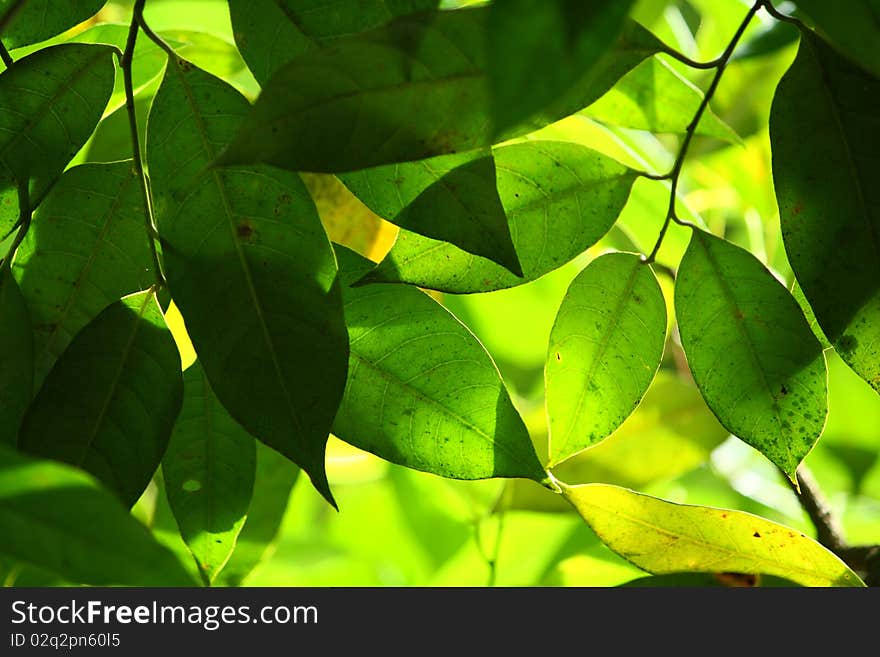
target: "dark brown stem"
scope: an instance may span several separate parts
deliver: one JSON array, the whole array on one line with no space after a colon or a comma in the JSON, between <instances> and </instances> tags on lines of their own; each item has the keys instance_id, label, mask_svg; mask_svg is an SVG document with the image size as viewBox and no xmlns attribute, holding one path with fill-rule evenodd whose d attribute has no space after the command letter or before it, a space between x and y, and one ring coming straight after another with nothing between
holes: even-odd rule
<instances>
[{"instance_id":1,"label":"dark brown stem","mask_svg":"<svg viewBox=\"0 0 880 657\"><path fill-rule=\"evenodd\" d=\"M796 475L798 486L791 485L802 506L815 527L817 540L831 551L838 553L848 547L839 521L835 515L812 473L804 464L798 468Z\"/></svg>"}]
</instances>

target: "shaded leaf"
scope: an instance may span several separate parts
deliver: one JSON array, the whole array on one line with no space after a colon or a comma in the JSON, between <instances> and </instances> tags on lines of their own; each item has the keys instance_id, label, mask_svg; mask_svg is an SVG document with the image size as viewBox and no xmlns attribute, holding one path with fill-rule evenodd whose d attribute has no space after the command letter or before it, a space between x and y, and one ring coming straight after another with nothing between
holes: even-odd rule
<instances>
[{"instance_id":1,"label":"shaded leaf","mask_svg":"<svg viewBox=\"0 0 880 657\"><path fill-rule=\"evenodd\" d=\"M132 506L147 487L162 458L181 405L182 385L178 352L151 291L130 296L107 307L77 335L56 363L25 417L19 436L19 448L33 455L58 460L80 467L95 476L127 505Z\"/></svg>"},{"instance_id":2,"label":"shaded leaf","mask_svg":"<svg viewBox=\"0 0 880 657\"><path fill-rule=\"evenodd\" d=\"M235 549L219 576L219 584L231 586L240 586L249 573L260 563L266 559L279 532L293 487L299 477L300 469L288 459L272 449L259 442L256 445L256 471L254 481L253 492L247 514L247 520L237 539Z\"/></svg>"},{"instance_id":3,"label":"shaded leaf","mask_svg":"<svg viewBox=\"0 0 880 657\"><path fill-rule=\"evenodd\" d=\"M129 294L147 289L155 280L145 227L143 203L137 180L130 160L109 164L88 164L72 168L64 173L35 213L33 222L17 254L13 267L33 321L36 381L41 383L56 360L79 331L110 304Z\"/></svg>"},{"instance_id":4,"label":"shaded leaf","mask_svg":"<svg viewBox=\"0 0 880 657\"><path fill-rule=\"evenodd\" d=\"M681 572L662 575L647 576L630 581L620 586L628 588L634 587L643 588L647 587L656 588L743 588L766 587L793 587L800 586L791 580L782 577L761 575L750 575L738 573L693 573Z\"/></svg>"},{"instance_id":5,"label":"shaded leaf","mask_svg":"<svg viewBox=\"0 0 880 657\"><path fill-rule=\"evenodd\" d=\"M330 3L306 0L229 0L229 7L236 43L254 76L261 85L265 85L273 73L284 64L303 52L328 44L337 37L359 33L381 25L399 16L435 8L439 0L343 0Z\"/></svg>"},{"instance_id":6,"label":"shaded leaf","mask_svg":"<svg viewBox=\"0 0 880 657\"><path fill-rule=\"evenodd\" d=\"M166 586L191 586L195 584L173 554L157 543L140 523L130 516L114 497L98 486L91 477L60 463L33 459L0 446L0 531L4 538L0 547L0 554L52 571L68 580L91 585Z\"/></svg>"},{"instance_id":7,"label":"shaded leaf","mask_svg":"<svg viewBox=\"0 0 880 657\"><path fill-rule=\"evenodd\" d=\"M589 71L598 65L624 28L624 22L634 0L595 0L588 2L573 0L508 0L490 4L488 23L489 75L493 128L498 135L522 122L566 92Z\"/></svg>"},{"instance_id":8,"label":"shaded leaf","mask_svg":"<svg viewBox=\"0 0 880 657\"><path fill-rule=\"evenodd\" d=\"M639 404L655 375L662 359L666 332L666 308L662 291L651 269L636 254L612 253L596 258L572 282L559 309L551 335L545 368L547 414L549 421L549 457L551 465L559 463L605 438L621 425Z\"/></svg>"},{"instance_id":9,"label":"shaded leaf","mask_svg":"<svg viewBox=\"0 0 880 657\"><path fill-rule=\"evenodd\" d=\"M815 443L822 431L827 413L827 374L821 347L792 296L753 255L737 246L696 229L680 266L675 291L675 303L682 343L694 378L708 405L727 429L763 454L794 480L796 468Z\"/></svg>"},{"instance_id":10,"label":"shaded leaf","mask_svg":"<svg viewBox=\"0 0 880 657\"><path fill-rule=\"evenodd\" d=\"M415 160L488 146L494 141L489 118L484 39L486 7L432 12L397 19L386 26L354 37L339 38L331 47L302 54L283 66L271 79L220 161L224 164L261 161L294 170L318 172L346 172L389 163ZM634 23L628 23L612 53L555 102L505 137L528 132L582 109L604 93L623 74L662 46L651 34Z\"/></svg>"},{"instance_id":11,"label":"shaded leaf","mask_svg":"<svg viewBox=\"0 0 880 657\"><path fill-rule=\"evenodd\" d=\"M33 340L30 320L25 302L17 284L7 267L0 265L0 348L0 444L15 445L19 426L33 395Z\"/></svg>"},{"instance_id":12,"label":"shaded leaf","mask_svg":"<svg viewBox=\"0 0 880 657\"><path fill-rule=\"evenodd\" d=\"M877 31L880 24L880 0L849 0L843 10L839 7L835 8L834 4L821 0L796 0L797 8L809 17L818 33L843 54L875 76L880 76L880 49L877 45Z\"/></svg>"},{"instance_id":13,"label":"shaded leaf","mask_svg":"<svg viewBox=\"0 0 880 657\"><path fill-rule=\"evenodd\" d=\"M689 81L660 59L653 57L643 62L619 80L611 90L584 110L582 114L607 124L660 133L685 133L703 98L703 93ZM739 141L739 135L708 108L696 129L696 134L733 142Z\"/></svg>"},{"instance_id":14,"label":"shaded leaf","mask_svg":"<svg viewBox=\"0 0 880 657\"><path fill-rule=\"evenodd\" d=\"M35 207L67 164L80 149L94 130L111 95L115 73L111 47L101 45L64 44L45 48L16 62L14 67L0 73L0 235L4 235L19 216L18 183L29 183L31 207Z\"/></svg>"},{"instance_id":15,"label":"shaded leaf","mask_svg":"<svg viewBox=\"0 0 880 657\"><path fill-rule=\"evenodd\" d=\"M107 0L65 0L61 3L56 0L27 0L22 8L15 14L2 35L3 44L9 49L15 48L45 40L63 32L85 21L94 15L105 5ZM4 17L13 7L17 0L0 0L0 17Z\"/></svg>"},{"instance_id":16,"label":"shaded leaf","mask_svg":"<svg viewBox=\"0 0 880 657\"><path fill-rule=\"evenodd\" d=\"M249 108L246 99L226 83L180 59L170 62L152 107L148 128L148 154L158 223L170 292L184 319L190 337L215 394L233 418L251 434L292 459L307 472L317 489L332 502L324 466L325 443L345 384L348 344L333 252L308 193L297 175L264 166L220 169L208 167Z\"/></svg>"},{"instance_id":17,"label":"shaded leaf","mask_svg":"<svg viewBox=\"0 0 880 657\"><path fill-rule=\"evenodd\" d=\"M779 84L773 103L770 125L775 189L780 210L782 234L788 259L821 329L846 363L880 393L880 193L877 186L877 153L880 148L880 81L843 58L815 36L804 34L794 63Z\"/></svg>"},{"instance_id":18,"label":"shaded leaf","mask_svg":"<svg viewBox=\"0 0 880 657\"><path fill-rule=\"evenodd\" d=\"M183 405L162 463L166 494L182 537L189 547L204 578L209 584L214 581L230 557L245 521L253 490L256 464L255 441L225 410L215 396L199 364L195 362L184 374L184 390Z\"/></svg>"},{"instance_id":19,"label":"shaded leaf","mask_svg":"<svg viewBox=\"0 0 880 657\"><path fill-rule=\"evenodd\" d=\"M510 231L525 276L521 279L495 263L463 251L452 245L407 231L401 231L395 244L383 261L362 282L404 282L432 289L456 293L480 292L511 287L533 280L573 259L600 239L614 223L626 202L636 174L619 163L581 145L562 142L530 141L497 148L493 151L497 180L497 190L508 219ZM381 189L382 180L393 174L393 166L346 176L344 180L377 214L394 207L388 188L371 196L363 189ZM436 177L421 172L403 192L411 194L421 185ZM414 163L406 168L424 167L426 163Z\"/></svg>"},{"instance_id":20,"label":"shaded leaf","mask_svg":"<svg viewBox=\"0 0 880 657\"><path fill-rule=\"evenodd\" d=\"M368 269L371 263L341 247L337 247L351 344L351 359L346 392L333 425L333 434L348 442L398 464L452 478L473 479L496 477L523 477L542 481L546 475L536 455L523 421L513 406L496 367L477 339L449 312L423 292L408 287L390 286L375 289L348 287Z\"/></svg>"},{"instance_id":21,"label":"shaded leaf","mask_svg":"<svg viewBox=\"0 0 880 657\"><path fill-rule=\"evenodd\" d=\"M564 495L608 547L641 568L655 574L682 572L731 572L782 577L805 586L865 586L857 576L836 556L818 543L795 530L744 512L677 504L617 487L601 484L589 484L564 489Z\"/></svg>"}]
</instances>

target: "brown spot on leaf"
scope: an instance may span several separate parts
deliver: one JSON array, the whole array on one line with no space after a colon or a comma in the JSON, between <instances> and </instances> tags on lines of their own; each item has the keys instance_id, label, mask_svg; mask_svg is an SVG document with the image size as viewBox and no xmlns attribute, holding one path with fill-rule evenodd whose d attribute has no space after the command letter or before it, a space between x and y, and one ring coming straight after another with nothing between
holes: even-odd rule
<instances>
[{"instance_id":1,"label":"brown spot on leaf","mask_svg":"<svg viewBox=\"0 0 880 657\"><path fill-rule=\"evenodd\" d=\"M753 533L753 537L757 538L761 538L760 532L756 531Z\"/></svg>"},{"instance_id":2,"label":"brown spot on leaf","mask_svg":"<svg viewBox=\"0 0 880 657\"><path fill-rule=\"evenodd\" d=\"M555 355L557 361L561 361L561 355L558 351Z\"/></svg>"},{"instance_id":3,"label":"brown spot on leaf","mask_svg":"<svg viewBox=\"0 0 880 657\"><path fill-rule=\"evenodd\" d=\"M716 579L723 585L728 587L743 588L750 588L758 586L759 580L758 576L753 574L737 573L725 572L715 574Z\"/></svg>"},{"instance_id":4,"label":"brown spot on leaf","mask_svg":"<svg viewBox=\"0 0 880 657\"><path fill-rule=\"evenodd\" d=\"M243 221L237 225L236 230L236 234L239 239L245 241L251 240L254 234L254 230L249 221Z\"/></svg>"}]
</instances>

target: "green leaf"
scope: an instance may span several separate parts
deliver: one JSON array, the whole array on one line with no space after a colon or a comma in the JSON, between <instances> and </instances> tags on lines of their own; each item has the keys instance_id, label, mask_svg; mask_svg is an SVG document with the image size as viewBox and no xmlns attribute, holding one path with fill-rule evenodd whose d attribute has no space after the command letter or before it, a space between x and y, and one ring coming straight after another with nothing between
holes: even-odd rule
<instances>
[{"instance_id":1,"label":"green leaf","mask_svg":"<svg viewBox=\"0 0 880 657\"><path fill-rule=\"evenodd\" d=\"M800 532L745 512L671 503L657 498L605 484L588 484L564 489L564 495L608 547L641 568L657 575L678 572L730 572L783 577L805 586L864 586L860 579L834 554Z\"/></svg>"},{"instance_id":2,"label":"green leaf","mask_svg":"<svg viewBox=\"0 0 880 657\"><path fill-rule=\"evenodd\" d=\"M293 487L299 477L300 469L276 451L258 442L256 446L256 470L252 495L247 514L247 520L237 539L235 549L219 576L218 584L228 586L240 586L251 571L260 563L266 559L279 532Z\"/></svg>"},{"instance_id":3,"label":"green leaf","mask_svg":"<svg viewBox=\"0 0 880 657\"><path fill-rule=\"evenodd\" d=\"M162 463L166 493L182 537L189 547L206 582L212 584L229 559L245 521L253 490L256 464L255 441L224 409L213 393L200 365L196 362L185 372L183 405Z\"/></svg>"},{"instance_id":4,"label":"green leaf","mask_svg":"<svg viewBox=\"0 0 880 657\"><path fill-rule=\"evenodd\" d=\"M53 572L69 580L89 585L164 586L194 586L194 582L172 553L157 543L140 523L130 516L114 497L98 486L92 478L68 466L53 462L33 459L0 446L0 533L3 537L0 547L0 554Z\"/></svg>"},{"instance_id":5,"label":"green leaf","mask_svg":"<svg viewBox=\"0 0 880 657\"><path fill-rule=\"evenodd\" d=\"M514 408L495 365L478 340L452 314L420 290L398 286L384 286L378 289L348 287L369 268L371 263L343 247L337 246L351 347L347 388L333 427L333 433L341 439L392 462L458 480L497 477L522 477L541 481L547 476L537 457L522 419Z\"/></svg>"},{"instance_id":6,"label":"green leaf","mask_svg":"<svg viewBox=\"0 0 880 657\"><path fill-rule=\"evenodd\" d=\"M35 378L38 384L43 381L57 359L78 332L110 304L129 294L147 289L155 280L145 227L143 203L137 180L130 160L109 164L89 164L71 168L63 174L36 212L30 229L17 254L13 268L29 310L33 325Z\"/></svg>"},{"instance_id":7,"label":"green leaf","mask_svg":"<svg viewBox=\"0 0 880 657\"><path fill-rule=\"evenodd\" d=\"M0 341L0 444L15 445L19 426L33 395L33 340L30 320L25 302L17 284L6 266L0 266Z\"/></svg>"},{"instance_id":8,"label":"green leaf","mask_svg":"<svg viewBox=\"0 0 880 657\"><path fill-rule=\"evenodd\" d=\"M786 253L793 270L822 330L846 363L880 393L880 196L877 185L877 153L880 148L880 81L850 63L816 37L803 33L797 57L777 88L770 119L773 174Z\"/></svg>"},{"instance_id":9,"label":"green leaf","mask_svg":"<svg viewBox=\"0 0 880 657\"><path fill-rule=\"evenodd\" d=\"M877 32L880 25L880 0L849 0L844 9L824 0L796 0L797 8L810 18L817 32L840 52L875 76L880 76L880 50L877 46Z\"/></svg>"},{"instance_id":10,"label":"green leaf","mask_svg":"<svg viewBox=\"0 0 880 657\"><path fill-rule=\"evenodd\" d=\"M170 292L182 315L212 389L233 418L252 435L286 455L305 470L318 490L332 502L323 463L328 432L344 389L348 358L348 343L333 251L306 189L298 175L264 166L222 169L209 167L249 107L246 99L226 83L181 59L170 62L150 113L147 143L156 214Z\"/></svg>"},{"instance_id":11,"label":"green leaf","mask_svg":"<svg viewBox=\"0 0 880 657\"><path fill-rule=\"evenodd\" d=\"M682 343L694 378L708 405L727 429L770 459L794 481L797 466L811 449L822 432L827 414L827 375L822 349L792 296L753 255L737 246L695 229L690 244L681 263L675 289L675 303Z\"/></svg>"},{"instance_id":12,"label":"green leaf","mask_svg":"<svg viewBox=\"0 0 880 657\"><path fill-rule=\"evenodd\" d=\"M485 147L496 141L491 129L486 71L485 35L486 7L423 13L399 19L362 35L337 39L331 47L301 54L277 71L240 128L234 142L218 161L225 164L261 161L294 170L337 173ZM587 74L571 90L504 138L523 134L584 108L610 88L619 77L662 46L650 33L630 22L609 56Z\"/></svg>"},{"instance_id":13,"label":"green leaf","mask_svg":"<svg viewBox=\"0 0 880 657\"><path fill-rule=\"evenodd\" d=\"M342 0L330 3L315 2L311 0L229 0L229 7L236 43L254 76L261 85L265 85L275 71L296 56L311 49L331 44L334 38L362 32L381 25L398 16L434 9L439 0Z\"/></svg>"},{"instance_id":14,"label":"green leaf","mask_svg":"<svg viewBox=\"0 0 880 657\"><path fill-rule=\"evenodd\" d=\"M178 352L152 291L130 296L107 307L75 337L51 371L24 419L19 436L19 448L33 455L62 461L82 468L100 480L128 506L132 506L147 487L163 456L182 402L182 382Z\"/></svg>"},{"instance_id":15,"label":"green leaf","mask_svg":"<svg viewBox=\"0 0 880 657\"><path fill-rule=\"evenodd\" d=\"M3 44L10 49L42 41L61 33L87 20L101 9L107 0L66 0L62 2L55 0L27 0L24 5L13 17L2 35ZM16 0L0 0L0 17L4 17L16 5Z\"/></svg>"},{"instance_id":16,"label":"green leaf","mask_svg":"<svg viewBox=\"0 0 880 657\"><path fill-rule=\"evenodd\" d=\"M660 59L653 56L625 75L610 91L580 113L607 124L660 133L685 133L703 98L703 94L699 89ZM708 108L696 129L696 134L733 142L740 141L739 135Z\"/></svg>"},{"instance_id":17,"label":"green leaf","mask_svg":"<svg viewBox=\"0 0 880 657\"><path fill-rule=\"evenodd\" d=\"M19 216L18 184L29 183L31 207L35 207L68 163L88 139L100 119L112 92L115 74L111 47L81 44L63 44L43 49L16 62L14 66L0 74L0 235L5 234Z\"/></svg>"},{"instance_id":18,"label":"green leaf","mask_svg":"<svg viewBox=\"0 0 880 657\"><path fill-rule=\"evenodd\" d=\"M512 287L537 278L563 265L597 242L612 226L626 203L636 174L619 163L581 145L562 142L528 141L493 150L499 195L510 225L510 230L524 275L521 279L493 262L466 252L452 245L402 230L392 249L379 266L365 277L364 282L402 282L453 293L481 292ZM379 215L395 205L382 181L394 181L394 166L345 176L344 182ZM421 173L420 177L411 179L415 188L434 177ZM399 165L412 172L426 164ZM386 189L371 198L364 189ZM403 193L412 194L416 190L407 188Z\"/></svg>"},{"instance_id":19,"label":"green leaf","mask_svg":"<svg viewBox=\"0 0 880 657\"><path fill-rule=\"evenodd\" d=\"M666 309L662 291L651 269L636 254L612 253L595 259L572 282L560 307L551 334L545 369L547 410L550 431L549 446L550 465L557 464L604 439L622 424L638 405L654 377L662 359L666 333Z\"/></svg>"},{"instance_id":20,"label":"green leaf","mask_svg":"<svg viewBox=\"0 0 880 657\"><path fill-rule=\"evenodd\" d=\"M497 135L519 124L566 92L589 71L596 67L621 33L633 0L595 0L588 2L573 0L507 0L492 3L489 10L488 29L489 86L494 130Z\"/></svg>"}]
</instances>

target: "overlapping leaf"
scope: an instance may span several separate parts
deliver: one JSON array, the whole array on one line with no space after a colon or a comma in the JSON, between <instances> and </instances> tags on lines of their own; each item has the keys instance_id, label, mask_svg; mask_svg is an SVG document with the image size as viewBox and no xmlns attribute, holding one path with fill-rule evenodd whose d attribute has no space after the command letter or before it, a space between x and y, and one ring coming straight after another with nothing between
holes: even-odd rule
<instances>
[{"instance_id":1,"label":"overlapping leaf","mask_svg":"<svg viewBox=\"0 0 880 657\"><path fill-rule=\"evenodd\" d=\"M522 477L541 481L546 476L533 448L526 428L513 406L495 365L478 340L451 314L423 292L408 287L352 288L348 286L368 269L370 262L345 249L337 246L351 345L351 359L346 392L333 425L333 433L348 442L398 464L452 478L475 479L494 477Z\"/></svg>"},{"instance_id":2,"label":"overlapping leaf","mask_svg":"<svg viewBox=\"0 0 880 657\"><path fill-rule=\"evenodd\" d=\"M143 203L136 177L129 160L110 164L87 164L70 169L63 174L36 212L30 229L17 254L13 269L27 304L33 322L36 380L41 383L59 356L78 332L106 307L126 295L146 289L155 281L145 228Z\"/></svg>"},{"instance_id":3,"label":"overlapping leaf","mask_svg":"<svg viewBox=\"0 0 880 657\"><path fill-rule=\"evenodd\" d=\"M221 157L221 163L266 162L294 170L325 172L346 172L389 163L415 160L487 146L496 140L490 126L485 39L486 7L425 13L399 19L362 35L338 39L332 47L302 54L283 66L274 76L243 123L232 145ZM611 54L579 80L568 92L507 135L521 134L578 111L603 94L623 74L662 46L651 34L634 23L627 23Z\"/></svg>"},{"instance_id":4,"label":"overlapping leaf","mask_svg":"<svg viewBox=\"0 0 880 657\"><path fill-rule=\"evenodd\" d=\"M521 279L493 262L466 252L452 245L403 230L392 249L379 266L365 277L364 282L404 282L428 288L455 293L481 292L511 287L537 278L571 260L599 240L614 223L626 202L636 174L619 163L581 145L559 142L530 141L497 148L493 151L498 193L509 222L511 234L524 275ZM402 183L396 183L394 166L346 175L343 180L380 216L406 206L421 187L437 179L426 162L400 166L408 171L419 171L419 177L402 177ZM395 202L394 188L402 192Z\"/></svg>"},{"instance_id":5,"label":"overlapping leaf","mask_svg":"<svg viewBox=\"0 0 880 657\"><path fill-rule=\"evenodd\" d=\"M1 555L48 570L65 578L91 585L166 586L192 586L196 584L172 553L155 541L146 528L128 514L115 498L97 485L92 478L66 465L27 457L0 445L0 532L4 537L0 545Z\"/></svg>"},{"instance_id":6,"label":"overlapping leaf","mask_svg":"<svg viewBox=\"0 0 880 657\"><path fill-rule=\"evenodd\" d=\"M92 133L99 120L112 92L115 74L111 47L85 44L64 44L43 49L16 62L15 66L0 74L0 235L4 235L19 217L18 184L29 186L31 207L35 206Z\"/></svg>"},{"instance_id":7,"label":"overlapping leaf","mask_svg":"<svg viewBox=\"0 0 880 657\"><path fill-rule=\"evenodd\" d=\"M61 3L56 0L27 0L11 18L2 36L3 44L9 49L15 48L45 40L63 32L85 21L96 13L105 5L107 0L65 0ZM16 0L0 0L0 18L5 17L14 7Z\"/></svg>"},{"instance_id":8,"label":"overlapping leaf","mask_svg":"<svg viewBox=\"0 0 880 657\"><path fill-rule=\"evenodd\" d=\"M565 489L563 493L606 545L626 559L651 573L660 574L680 572L729 572L783 577L805 586L865 586L857 576L836 556L818 543L795 530L744 512L678 504L604 484L589 484Z\"/></svg>"},{"instance_id":9,"label":"overlapping leaf","mask_svg":"<svg viewBox=\"0 0 880 657\"><path fill-rule=\"evenodd\" d=\"M822 0L796 0L797 8L807 14L818 33L842 53L871 73L875 76L880 76L880 50L877 46L877 30L880 23L880 0L850 0L843 8Z\"/></svg>"},{"instance_id":10,"label":"overlapping leaf","mask_svg":"<svg viewBox=\"0 0 880 657\"><path fill-rule=\"evenodd\" d=\"M877 183L880 142L880 81L848 61L815 36L804 33L797 58L780 83L774 99L770 123L773 158L773 174L786 253L803 292L822 330L846 363L880 393L880 194Z\"/></svg>"},{"instance_id":11,"label":"overlapping leaf","mask_svg":"<svg viewBox=\"0 0 880 657\"><path fill-rule=\"evenodd\" d=\"M19 436L19 447L28 453L69 463L90 472L130 507L140 497L159 465L181 406L182 386L179 354L152 293L145 292L130 296L107 307L75 337L51 371L24 419Z\"/></svg>"},{"instance_id":12,"label":"overlapping leaf","mask_svg":"<svg viewBox=\"0 0 880 657\"><path fill-rule=\"evenodd\" d=\"M559 463L605 438L621 425L638 405L648 388L660 364L666 335L666 307L661 289L651 270L634 254L612 253L597 258L574 279L561 304L551 334L545 370L547 411L550 431L550 464Z\"/></svg>"},{"instance_id":13,"label":"overlapping leaf","mask_svg":"<svg viewBox=\"0 0 880 657\"><path fill-rule=\"evenodd\" d=\"M0 265L0 337L0 409L0 444L16 445L18 428L33 395L33 340L30 320L25 302L17 284L7 267Z\"/></svg>"},{"instance_id":14,"label":"overlapping leaf","mask_svg":"<svg viewBox=\"0 0 880 657\"><path fill-rule=\"evenodd\" d=\"M212 584L230 557L245 521L253 492L256 463L255 440L231 418L214 395L199 363L194 363L184 374L184 390L183 405L162 463L166 494L181 534L190 549L205 580Z\"/></svg>"},{"instance_id":15,"label":"overlapping leaf","mask_svg":"<svg viewBox=\"0 0 880 657\"><path fill-rule=\"evenodd\" d=\"M229 85L179 58L170 62L150 114L147 148L157 216L170 291L186 322L187 329L212 388L223 405L247 431L301 465L327 500L332 500L323 466L327 435L344 388L348 359L348 346L334 256L311 199L298 176L265 166L216 168L210 166L249 107L245 98Z\"/></svg>"},{"instance_id":16,"label":"overlapping leaf","mask_svg":"<svg viewBox=\"0 0 880 657\"><path fill-rule=\"evenodd\" d=\"M343 0L330 3L316 3L311 0L229 0L229 6L236 42L250 69L259 83L264 86L273 73L284 64L303 52L332 42L337 37L359 33L381 25L398 16L434 9L439 0Z\"/></svg>"},{"instance_id":17,"label":"overlapping leaf","mask_svg":"<svg viewBox=\"0 0 880 657\"><path fill-rule=\"evenodd\" d=\"M675 290L675 304L682 342L694 378L709 406L728 430L761 452L794 480L797 466L812 448L822 431L827 413L827 395L826 368L821 346L791 295L753 255L737 246L696 229L681 264Z\"/></svg>"}]
</instances>

